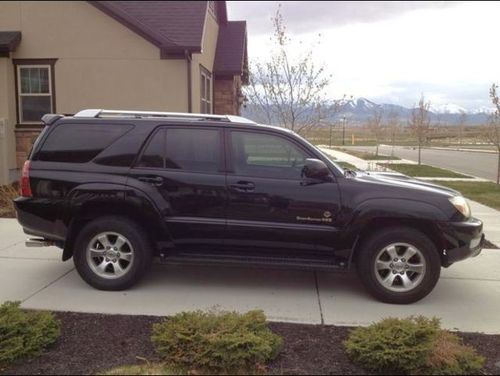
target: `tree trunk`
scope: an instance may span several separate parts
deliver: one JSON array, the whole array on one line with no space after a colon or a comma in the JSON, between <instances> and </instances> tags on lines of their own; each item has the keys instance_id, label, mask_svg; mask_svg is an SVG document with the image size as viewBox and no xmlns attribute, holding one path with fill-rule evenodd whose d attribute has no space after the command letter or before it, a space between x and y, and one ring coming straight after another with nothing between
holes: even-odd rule
<instances>
[{"instance_id":1,"label":"tree trunk","mask_svg":"<svg viewBox=\"0 0 500 376\"><path fill-rule=\"evenodd\" d=\"M375 156L378 157L379 147L378 141L377 140L376 148L376 152Z\"/></svg>"},{"instance_id":2,"label":"tree trunk","mask_svg":"<svg viewBox=\"0 0 500 376\"><path fill-rule=\"evenodd\" d=\"M393 129L392 138L392 144L391 157L394 157L394 153L395 141L395 132Z\"/></svg>"},{"instance_id":3,"label":"tree trunk","mask_svg":"<svg viewBox=\"0 0 500 376\"><path fill-rule=\"evenodd\" d=\"M419 142L418 149L418 165L421 165L421 145Z\"/></svg>"}]
</instances>

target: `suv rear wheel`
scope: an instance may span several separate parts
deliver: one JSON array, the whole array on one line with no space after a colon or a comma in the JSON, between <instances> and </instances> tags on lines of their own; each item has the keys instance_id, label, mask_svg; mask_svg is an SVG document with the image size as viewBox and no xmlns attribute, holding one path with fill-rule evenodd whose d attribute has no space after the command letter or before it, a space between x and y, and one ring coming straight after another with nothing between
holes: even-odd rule
<instances>
[{"instance_id":1,"label":"suv rear wheel","mask_svg":"<svg viewBox=\"0 0 500 376\"><path fill-rule=\"evenodd\" d=\"M148 238L143 230L135 223L128 219L120 217L105 217L90 222L82 229L75 242L74 264L81 277L90 285L100 290L121 290L129 288L143 276L151 262L152 249Z\"/></svg>"},{"instance_id":2,"label":"suv rear wheel","mask_svg":"<svg viewBox=\"0 0 500 376\"><path fill-rule=\"evenodd\" d=\"M405 304L412 303L421 299L430 293L436 284L440 276L441 262L435 245L425 234L410 228L398 227L385 229L366 238L362 241L357 259L357 268L360 279L369 292L380 300L388 303Z\"/></svg>"}]
</instances>

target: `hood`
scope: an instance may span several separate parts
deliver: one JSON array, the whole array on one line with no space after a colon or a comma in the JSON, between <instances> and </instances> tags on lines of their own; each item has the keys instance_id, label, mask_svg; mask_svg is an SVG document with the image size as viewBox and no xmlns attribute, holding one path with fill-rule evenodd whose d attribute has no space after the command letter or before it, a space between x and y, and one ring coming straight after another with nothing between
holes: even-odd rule
<instances>
[{"instance_id":1,"label":"hood","mask_svg":"<svg viewBox=\"0 0 500 376\"><path fill-rule=\"evenodd\" d=\"M461 195L460 193L452 189L446 187L420 180L399 173L368 171L357 171L355 179L362 182L383 185L394 188L400 188L412 190L416 190L422 193L436 194L448 197Z\"/></svg>"}]
</instances>

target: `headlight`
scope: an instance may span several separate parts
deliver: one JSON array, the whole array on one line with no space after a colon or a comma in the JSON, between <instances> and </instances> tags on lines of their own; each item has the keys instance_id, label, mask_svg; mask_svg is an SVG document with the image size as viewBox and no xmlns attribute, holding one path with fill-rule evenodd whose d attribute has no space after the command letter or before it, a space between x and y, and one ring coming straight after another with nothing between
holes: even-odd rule
<instances>
[{"instance_id":1,"label":"headlight","mask_svg":"<svg viewBox=\"0 0 500 376\"><path fill-rule=\"evenodd\" d=\"M465 198L461 196L455 196L451 198L449 198L449 200L452 204L464 217L469 218L471 214L471 211L469 206Z\"/></svg>"}]
</instances>

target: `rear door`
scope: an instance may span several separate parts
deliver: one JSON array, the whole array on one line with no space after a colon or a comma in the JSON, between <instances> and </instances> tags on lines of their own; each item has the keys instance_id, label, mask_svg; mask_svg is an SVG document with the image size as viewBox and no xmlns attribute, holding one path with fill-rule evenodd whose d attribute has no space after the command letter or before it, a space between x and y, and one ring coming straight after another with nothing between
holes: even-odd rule
<instances>
[{"instance_id":1,"label":"rear door","mask_svg":"<svg viewBox=\"0 0 500 376\"><path fill-rule=\"evenodd\" d=\"M212 247L218 249L223 243L225 231L225 209L227 197L224 168L222 130L216 127L176 126L158 128L150 138L132 171L130 176L136 180L162 210L163 217L176 248L198 250Z\"/></svg>"},{"instance_id":2,"label":"rear door","mask_svg":"<svg viewBox=\"0 0 500 376\"><path fill-rule=\"evenodd\" d=\"M339 233L337 220L340 209L340 196L336 182L326 182L317 184L305 185L301 175L305 160L314 156L293 139L273 132L234 130L227 130L228 166L227 184L229 195L227 212L228 228L226 238L226 247L242 249L251 254L260 251L280 251L286 253L297 251L326 251L334 249Z\"/></svg>"}]
</instances>

